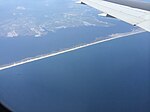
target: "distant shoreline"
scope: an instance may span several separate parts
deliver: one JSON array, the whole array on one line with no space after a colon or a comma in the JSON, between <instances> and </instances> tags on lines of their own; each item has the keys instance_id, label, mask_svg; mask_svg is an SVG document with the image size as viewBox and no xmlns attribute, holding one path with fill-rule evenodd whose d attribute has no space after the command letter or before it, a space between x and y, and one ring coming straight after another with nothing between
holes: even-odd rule
<instances>
[{"instance_id":1,"label":"distant shoreline","mask_svg":"<svg viewBox=\"0 0 150 112\"><path fill-rule=\"evenodd\" d=\"M29 63L40 60L47 58L52 57L66 53L74 51L80 49L95 45L97 44L106 42L114 40L119 38L128 37L128 36L137 34L145 32L144 30L138 29L137 30L129 31L131 32L119 33L113 34L108 36L106 39L93 41L93 42L77 46L70 48L64 49L53 53L45 54L33 57L28 57L30 58L23 59L17 62L12 63L5 65L0 66L0 71L15 67L21 65L25 65L23 64Z\"/></svg>"}]
</instances>

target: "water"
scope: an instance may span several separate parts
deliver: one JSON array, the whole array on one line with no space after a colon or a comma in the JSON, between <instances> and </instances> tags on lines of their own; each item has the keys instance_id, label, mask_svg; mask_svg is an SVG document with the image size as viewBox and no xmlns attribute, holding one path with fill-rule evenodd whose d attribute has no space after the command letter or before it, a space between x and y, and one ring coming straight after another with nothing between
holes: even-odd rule
<instances>
[{"instance_id":1,"label":"water","mask_svg":"<svg viewBox=\"0 0 150 112\"><path fill-rule=\"evenodd\" d=\"M106 112L112 111L119 112L150 112L149 104L150 105L150 43L149 33L144 33L136 35L125 38L115 40L79 50L50 58L34 62L29 64L23 65L0 72L0 98L3 103L15 111L28 112L38 112L42 111L49 112L49 111L56 112L101 112L99 111Z\"/></svg>"},{"instance_id":2,"label":"water","mask_svg":"<svg viewBox=\"0 0 150 112\"><path fill-rule=\"evenodd\" d=\"M150 34L146 32L141 34L131 36L103 43L86 48L64 54L30 63L5 70L0 72L0 102L15 112L111 112L150 112L150 46ZM12 63L26 58L49 53L83 43L88 43L98 38L102 39L112 34L130 32L133 28L133 26L115 19L102 17L97 16L100 12L84 5L75 4L75 0L65 0L61 1L51 0L35 0L30 1L20 0L6 1L0 0L2 2L0 5L1 13L0 20L0 66L6 64ZM12 38L7 34L10 34L14 31L19 35Z\"/></svg>"},{"instance_id":3,"label":"water","mask_svg":"<svg viewBox=\"0 0 150 112\"><path fill-rule=\"evenodd\" d=\"M7 37L0 38L0 57L1 57L0 61L0 65L8 64L17 61L30 57L41 55L53 52L53 51L57 51L65 48L69 48L82 43L88 43L95 40L96 38L100 38L103 39L103 37L106 37L112 34L119 33L121 33L131 31L131 30L133 27L125 23L120 24L116 21L114 19L114 24L118 24L112 27L82 27L72 28L62 29L58 31L51 33L53 32L49 32L46 36L38 37L40 38L35 38L32 36L21 37L11 38L5 38ZM119 29L118 27L124 27L124 29L120 30Z\"/></svg>"}]
</instances>

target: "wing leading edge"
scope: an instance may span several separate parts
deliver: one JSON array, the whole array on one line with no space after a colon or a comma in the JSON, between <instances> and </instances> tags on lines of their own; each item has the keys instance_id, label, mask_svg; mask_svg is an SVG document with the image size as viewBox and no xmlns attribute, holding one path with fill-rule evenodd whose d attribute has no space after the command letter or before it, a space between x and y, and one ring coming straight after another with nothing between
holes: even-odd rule
<instances>
[{"instance_id":1,"label":"wing leading edge","mask_svg":"<svg viewBox=\"0 0 150 112\"><path fill-rule=\"evenodd\" d=\"M138 2L136 1L126 0L126 2L123 0L81 0L81 2L86 4L103 12L114 17L119 19L128 23L142 28L149 32L150 32L150 3Z\"/></svg>"}]
</instances>

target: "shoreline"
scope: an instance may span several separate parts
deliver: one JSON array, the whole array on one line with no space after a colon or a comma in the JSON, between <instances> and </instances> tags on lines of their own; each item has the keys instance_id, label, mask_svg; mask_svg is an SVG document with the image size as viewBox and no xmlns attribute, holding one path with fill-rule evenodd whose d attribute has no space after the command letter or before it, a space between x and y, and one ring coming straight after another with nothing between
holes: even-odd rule
<instances>
[{"instance_id":1,"label":"shoreline","mask_svg":"<svg viewBox=\"0 0 150 112\"><path fill-rule=\"evenodd\" d=\"M28 58L9 64L3 65L0 66L0 71L4 70L18 66L22 65L36 61L51 57L52 57L66 53L71 52L76 50L81 49L92 46L97 44L106 42L121 38L131 36L129 35L133 35L145 32L146 31L140 30L136 30L132 31L123 33L119 33L110 35L105 39L103 40L97 40L90 43L85 44L78 46L72 47L74 48L65 49L61 51L61 50L56 52L42 55Z\"/></svg>"}]
</instances>

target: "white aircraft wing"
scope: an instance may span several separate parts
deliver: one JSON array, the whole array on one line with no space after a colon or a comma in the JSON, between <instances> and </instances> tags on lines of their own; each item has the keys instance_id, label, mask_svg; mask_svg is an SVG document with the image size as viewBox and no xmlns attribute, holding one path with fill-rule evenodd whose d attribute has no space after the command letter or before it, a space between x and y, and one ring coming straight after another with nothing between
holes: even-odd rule
<instances>
[{"instance_id":1,"label":"white aircraft wing","mask_svg":"<svg viewBox=\"0 0 150 112\"><path fill-rule=\"evenodd\" d=\"M103 12L114 17L124 21L133 25L138 26L150 32L150 3L141 2L128 0L81 0L82 3L86 4Z\"/></svg>"}]
</instances>

